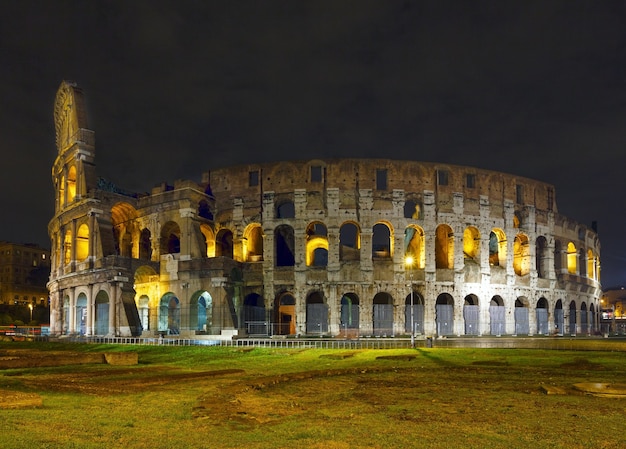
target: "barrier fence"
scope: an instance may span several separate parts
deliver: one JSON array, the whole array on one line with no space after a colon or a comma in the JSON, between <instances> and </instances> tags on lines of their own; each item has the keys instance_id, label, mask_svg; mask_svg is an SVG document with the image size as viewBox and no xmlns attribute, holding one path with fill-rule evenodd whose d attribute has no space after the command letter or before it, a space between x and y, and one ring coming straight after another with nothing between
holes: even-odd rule
<instances>
[{"instance_id":1,"label":"barrier fence","mask_svg":"<svg viewBox=\"0 0 626 449\"><path fill-rule=\"evenodd\" d=\"M181 346L207 346L261 348L282 348L286 349L307 348L348 350L367 349L406 349L411 348L411 338L383 338L367 337L352 340L348 339L264 338L243 338L222 340L177 338L105 337L66 336L57 338L43 336L34 338L40 340L79 343L142 345ZM626 352L626 339L617 337L606 338L598 337L557 337L538 336L534 337L505 337L445 338L440 339L428 338L415 339L415 348L479 348L502 349L533 349L615 351Z\"/></svg>"},{"instance_id":2,"label":"barrier fence","mask_svg":"<svg viewBox=\"0 0 626 449\"><path fill-rule=\"evenodd\" d=\"M248 347L273 348L364 349L396 349L411 348L411 339L407 337L387 337L363 336L355 338L336 337L332 338L300 338L280 336L268 337L256 337L225 339L197 338L179 338L175 336L149 337L68 336L54 337L49 336L49 328L36 326L0 326L0 334L19 340L26 339L38 341L53 341L73 343L113 344L136 345ZM497 337L485 336L438 338L419 336L415 341L415 348L495 348L505 349L509 348L532 349L626 351L626 338L620 335L587 337L583 336L541 336L517 336Z\"/></svg>"}]
</instances>

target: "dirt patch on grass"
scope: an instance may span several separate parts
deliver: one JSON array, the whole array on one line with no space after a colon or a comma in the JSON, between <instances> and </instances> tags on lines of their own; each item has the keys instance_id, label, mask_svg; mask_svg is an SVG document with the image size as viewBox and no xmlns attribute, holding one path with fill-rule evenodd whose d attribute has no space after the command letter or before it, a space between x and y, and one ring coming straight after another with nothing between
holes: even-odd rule
<instances>
[{"instance_id":1,"label":"dirt patch on grass","mask_svg":"<svg viewBox=\"0 0 626 449\"><path fill-rule=\"evenodd\" d=\"M43 398L38 394L12 391L3 389L0 389L0 409L11 409L34 408L43 407Z\"/></svg>"},{"instance_id":2,"label":"dirt patch on grass","mask_svg":"<svg viewBox=\"0 0 626 449\"><path fill-rule=\"evenodd\" d=\"M42 373L35 376L25 376L21 380L24 385L42 391L54 391L75 392L84 394L99 395L124 394L145 391L175 383L242 374L245 370L235 369L189 372L181 372L166 368L152 366L132 369L124 369L106 368L99 370L90 370L77 373Z\"/></svg>"},{"instance_id":3,"label":"dirt patch on grass","mask_svg":"<svg viewBox=\"0 0 626 449\"><path fill-rule=\"evenodd\" d=\"M353 352L349 352L349 353L326 354L321 355L320 358L330 359L339 360L345 359L353 357L357 353Z\"/></svg>"},{"instance_id":4,"label":"dirt patch on grass","mask_svg":"<svg viewBox=\"0 0 626 449\"><path fill-rule=\"evenodd\" d=\"M329 393L336 393L338 385L347 382L351 384L351 388L361 388L357 379L367 378L371 375L402 372L407 369L395 367L381 367L377 368L359 368L314 370L292 373L276 376L267 376L251 381L236 382L227 387L222 387L199 398L192 415L198 419L212 419L218 422L229 423L235 428L276 422L286 417L307 412L312 406L310 398L315 396L312 392L314 385L325 385L320 391L320 398L325 398ZM371 380L366 381L371 387Z\"/></svg>"},{"instance_id":5,"label":"dirt patch on grass","mask_svg":"<svg viewBox=\"0 0 626 449\"><path fill-rule=\"evenodd\" d=\"M561 364L561 368L566 369L583 370L587 370L598 371L605 370L604 366L600 364L591 362L584 358L577 358L570 362Z\"/></svg>"},{"instance_id":6,"label":"dirt patch on grass","mask_svg":"<svg viewBox=\"0 0 626 449\"><path fill-rule=\"evenodd\" d=\"M417 356L413 354L405 354L403 355L379 356L375 358L377 359L375 360L395 360L410 361L414 360Z\"/></svg>"}]
</instances>

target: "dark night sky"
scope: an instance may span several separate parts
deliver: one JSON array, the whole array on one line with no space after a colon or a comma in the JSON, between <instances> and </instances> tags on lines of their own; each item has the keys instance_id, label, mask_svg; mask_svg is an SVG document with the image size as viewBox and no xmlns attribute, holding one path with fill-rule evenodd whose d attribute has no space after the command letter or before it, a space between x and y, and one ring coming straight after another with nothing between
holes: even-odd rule
<instances>
[{"instance_id":1,"label":"dark night sky","mask_svg":"<svg viewBox=\"0 0 626 449\"><path fill-rule=\"evenodd\" d=\"M623 181L626 133L626 3L622 1L501 1L288 0L280 1L53 1L5 0L0 3L0 142L3 156L0 168L0 239L49 245L46 226L53 213L51 166L56 155L52 103L62 79L76 81L86 94L90 126L95 131L98 174L129 190L148 191L163 180L196 179L207 170L237 163L332 157L383 157L452 163L508 172L555 184L559 212L587 225L597 220L602 244L602 280L605 288L626 283L626 235L624 229L626 185Z\"/></svg>"}]
</instances>

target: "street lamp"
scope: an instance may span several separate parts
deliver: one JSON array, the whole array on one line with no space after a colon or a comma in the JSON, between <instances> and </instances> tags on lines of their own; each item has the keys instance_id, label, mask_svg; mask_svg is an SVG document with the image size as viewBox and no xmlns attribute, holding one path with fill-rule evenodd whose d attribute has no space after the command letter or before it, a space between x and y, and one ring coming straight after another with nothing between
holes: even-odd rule
<instances>
[{"instance_id":1,"label":"street lamp","mask_svg":"<svg viewBox=\"0 0 626 449\"><path fill-rule=\"evenodd\" d=\"M30 322L32 322L33 307L32 303L28 305L30 312Z\"/></svg>"},{"instance_id":2,"label":"street lamp","mask_svg":"<svg viewBox=\"0 0 626 449\"><path fill-rule=\"evenodd\" d=\"M411 335L411 347L415 349L414 321L414 299L412 279L413 275L412 268L414 260L412 256L408 255L405 259L405 265L409 271L410 285L410 313Z\"/></svg>"}]
</instances>

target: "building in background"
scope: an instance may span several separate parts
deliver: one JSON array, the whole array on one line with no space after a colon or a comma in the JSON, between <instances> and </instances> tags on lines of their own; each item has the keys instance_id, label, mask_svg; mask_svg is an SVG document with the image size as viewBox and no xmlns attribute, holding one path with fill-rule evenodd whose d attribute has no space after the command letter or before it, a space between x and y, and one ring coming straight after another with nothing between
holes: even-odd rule
<instances>
[{"instance_id":1,"label":"building in background","mask_svg":"<svg viewBox=\"0 0 626 449\"><path fill-rule=\"evenodd\" d=\"M621 335L626 335L626 287L622 286L608 288L604 290L601 299L601 307L600 324L603 335L615 333Z\"/></svg>"},{"instance_id":2,"label":"building in background","mask_svg":"<svg viewBox=\"0 0 626 449\"><path fill-rule=\"evenodd\" d=\"M381 159L346 159L291 161L244 165L205 172L200 182L184 180L157 186L149 194L130 193L95 175L95 133L88 127L83 94L75 83L63 82L57 92L54 113L58 154L52 170L55 193L55 213L48 226L52 247L49 289L51 300L50 322L52 335L154 336L159 334L193 338L240 335L329 336L347 337L417 335L429 336L490 335L587 335L597 331L600 302L600 242L594 229L559 214L553 185L500 172L447 164Z\"/></svg>"},{"instance_id":3,"label":"building in background","mask_svg":"<svg viewBox=\"0 0 626 449\"><path fill-rule=\"evenodd\" d=\"M46 285L48 281L50 272L50 251L35 244L21 244L2 241L0 245L0 304L6 305L39 306L48 306L48 291Z\"/></svg>"}]
</instances>

